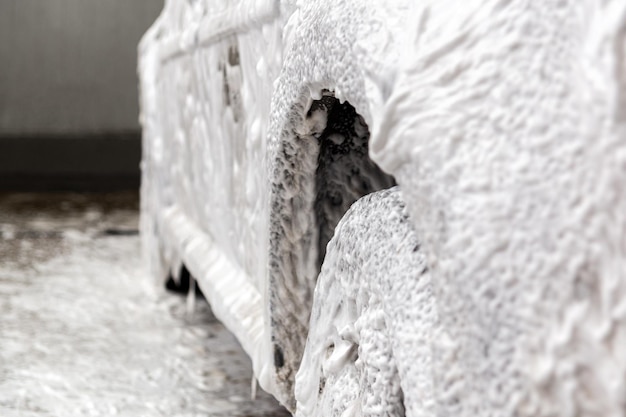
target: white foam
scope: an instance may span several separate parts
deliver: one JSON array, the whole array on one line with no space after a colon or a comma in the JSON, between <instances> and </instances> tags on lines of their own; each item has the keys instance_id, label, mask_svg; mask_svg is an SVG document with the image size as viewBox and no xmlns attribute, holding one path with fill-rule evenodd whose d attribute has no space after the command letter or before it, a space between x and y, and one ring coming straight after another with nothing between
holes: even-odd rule
<instances>
[{"instance_id":1,"label":"white foam","mask_svg":"<svg viewBox=\"0 0 626 417\"><path fill-rule=\"evenodd\" d=\"M244 16L247 10L274 10L274 14L230 27L219 12L200 17L181 2L167 1L165 12L141 44L142 118L144 126L143 237L158 277L177 265L182 250L162 234L164 210L173 206L201 228L258 293L264 312L261 354L254 354L256 372L274 367L270 342L267 264L271 165L286 137L303 121L294 115L294 108L305 109L325 88L353 104L372 130L370 156L397 179L428 262L439 326L432 336L432 398L409 402L408 416L431 410L437 415L622 415L626 368L623 345L626 341L625 313L626 229L626 95L625 46L626 6L618 0L598 1L533 2L490 0L369 1L243 2L214 5ZM200 47L189 34L212 22L224 30ZM346 368L337 392L351 392L355 368ZM271 377L260 384L287 403L291 395L272 385ZM238 46L240 63L237 69L223 61L234 44ZM303 388L299 401L308 405L316 390ZM242 324L235 319L228 326L246 340ZM287 288L299 297L308 297L303 288ZM411 357L398 346L392 357ZM417 328L407 325L405 335L412 335Z\"/></svg>"}]
</instances>

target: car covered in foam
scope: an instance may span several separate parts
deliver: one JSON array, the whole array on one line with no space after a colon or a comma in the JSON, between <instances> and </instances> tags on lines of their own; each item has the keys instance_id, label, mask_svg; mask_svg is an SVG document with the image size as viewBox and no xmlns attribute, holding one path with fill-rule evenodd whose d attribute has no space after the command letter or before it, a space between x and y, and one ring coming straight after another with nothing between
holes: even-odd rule
<instances>
[{"instance_id":1,"label":"car covered in foam","mask_svg":"<svg viewBox=\"0 0 626 417\"><path fill-rule=\"evenodd\" d=\"M157 283L186 267L207 297L216 315L236 336L252 360L258 383L299 416L397 415L624 415L626 376L626 191L626 5L616 0L526 2L519 0L421 1L167 0L163 12L139 45L139 66L143 133L142 236L147 261Z\"/></svg>"}]
</instances>

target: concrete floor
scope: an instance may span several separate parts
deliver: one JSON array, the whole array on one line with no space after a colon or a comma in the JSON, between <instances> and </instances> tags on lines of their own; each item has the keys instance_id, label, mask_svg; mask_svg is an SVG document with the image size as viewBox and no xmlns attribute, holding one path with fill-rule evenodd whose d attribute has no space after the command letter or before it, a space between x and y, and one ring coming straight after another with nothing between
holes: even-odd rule
<instances>
[{"instance_id":1,"label":"concrete floor","mask_svg":"<svg viewBox=\"0 0 626 417\"><path fill-rule=\"evenodd\" d=\"M109 194L0 194L0 416L240 416L285 416L289 415L273 398L259 389L255 400L251 400L251 363L234 338L213 316L207 303L199 301L193 314L187 312L185 299L153 285L142 267L137 229L138 201L135 193Z\"/></svg>"}]
</instances>

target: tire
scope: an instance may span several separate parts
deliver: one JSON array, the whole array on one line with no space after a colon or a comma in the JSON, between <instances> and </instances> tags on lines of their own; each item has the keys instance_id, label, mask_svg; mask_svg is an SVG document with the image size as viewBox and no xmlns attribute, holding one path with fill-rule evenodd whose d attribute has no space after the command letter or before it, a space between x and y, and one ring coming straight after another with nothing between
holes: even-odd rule
<instances>
[{"instance_id":1,"label":"tire","mask_svg":"<svg viewBox=\"0 0 626 417\"><path fill-rule=\"evenodd\" d=\"M304 354L296 379L297 416L382 416L427 415L432 412L433 398L430 339L436 320L436 316L428 270L419 242L412 227L398 187L365 196L355 203L338 225L333 239L329 242L326 255L315 291L309 331Z\"/></svg>"}]
</instances>

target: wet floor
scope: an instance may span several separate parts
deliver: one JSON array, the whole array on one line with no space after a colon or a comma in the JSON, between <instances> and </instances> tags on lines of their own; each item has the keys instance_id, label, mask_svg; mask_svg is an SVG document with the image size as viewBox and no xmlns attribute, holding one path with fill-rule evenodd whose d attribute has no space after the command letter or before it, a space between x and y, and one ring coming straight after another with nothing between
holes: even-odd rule
<instances>
[{"instance_id":1,"label":"wet floor","mask_svg":"<svg viewBox=\"0 0 626 417\"><path fill-rule=\"evenodd\" d=\"M200 300L193 314L186 310L186 299L154 287L142 266L137 232L138 202L135 193L110 194L0 194L0 417L27 416L289 416L273 398L259 389L255 400L251 399L251 363L234 338L213 316L208 305Z\"/></svg>"}]
</instances>

